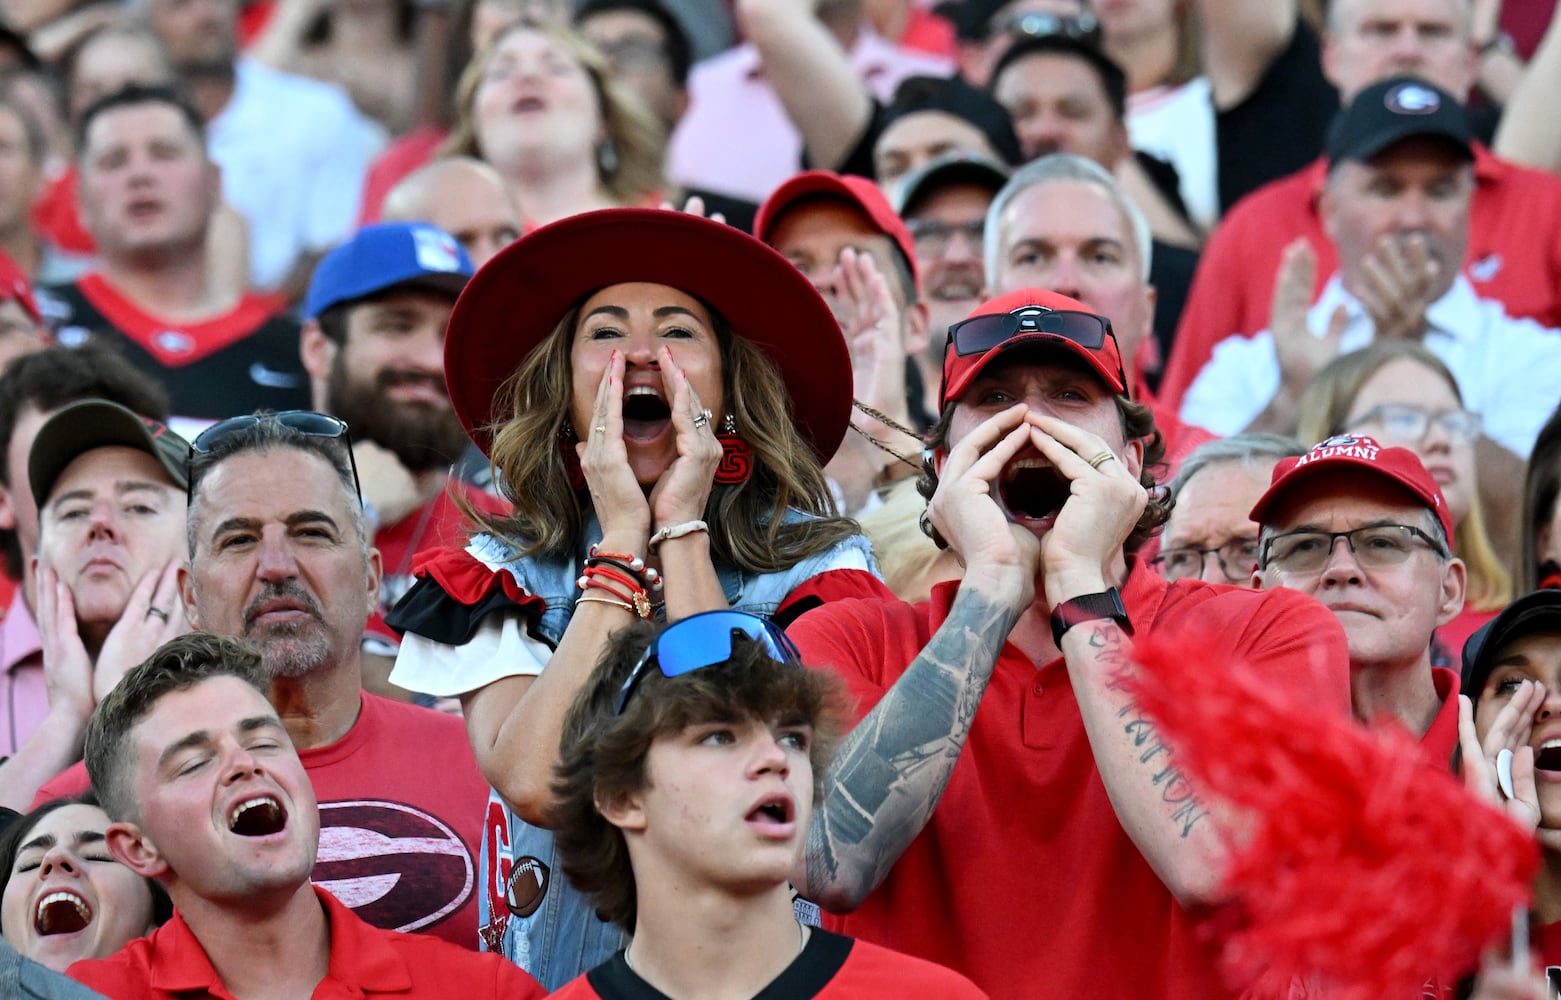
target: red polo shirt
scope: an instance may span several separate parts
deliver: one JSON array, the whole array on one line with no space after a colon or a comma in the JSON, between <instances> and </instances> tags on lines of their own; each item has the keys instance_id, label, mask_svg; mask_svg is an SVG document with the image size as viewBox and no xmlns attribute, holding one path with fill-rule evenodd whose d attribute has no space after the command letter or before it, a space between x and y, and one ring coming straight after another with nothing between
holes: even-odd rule
<instances>
[{"instance_id":1,"label":"red polo shirt","mask_svg":"<svg viewBox=\"0 0 1561 1000\"><path fill-rule=\"evenodd\" d=\"M311 993L312 1000L342 1000L392 995L403 1000L447 998L525 998L546 996L546 991L529 975L499 955L469 951L434 938L377 929L368 925L327 892L315 887L314 892L327 912L331 942L327 975ZM201 997L233 1000L196 937L177 911L169 922L146 937L135 940L107 959L76 962L67 972L73 978L115 1000L194 1000Z\"/></svg>"},{"instance_id":2,"label":"red polo shirt","mask_svg":"<svg viewBox=\"0 0 1561 1000\"><path fill-rule=\"evenodd\" d=\"M956 969L996 998L1153 996L1159 1000L1209 1000L1229 996L1215 972L1213 951L1121 827L1097 770L1063 658L1037 665L1011 644L1004 646L944 795L926 826L900 857L881 886L853 913L825 920L830 929ZM1211 639L1211 669L1224 659L1243 660L1347 717L1349 710L1348 651L1342 629L1333 615L1312 598L1284 588L1262 591L1184 580L1171 584L1141 566L1131 569L1121 596L1140 636L1162 624L1197 628ZM957 593L957 580L935 586L928 602L917 605L878 600L842 600L811 610L787 629L809 664L836 670L857 699L858 719L874 707L942 624Z\"/></svg>"}]
</instances>

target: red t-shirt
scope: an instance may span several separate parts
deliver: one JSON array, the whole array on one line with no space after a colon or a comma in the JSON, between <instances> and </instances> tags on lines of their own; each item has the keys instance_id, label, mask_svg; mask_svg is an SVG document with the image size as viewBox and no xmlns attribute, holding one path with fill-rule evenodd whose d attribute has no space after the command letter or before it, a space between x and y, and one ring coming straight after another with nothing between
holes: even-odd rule
<instances>
[{"instance_id":1,"label":"red t-shirt","mask_svg":"<svg viewBox=\"0 0 1561 1000\"><path fill-rule=\"evenodd\" d=\"M868 943L815 929L801 954L755 996L754 1000L806 1000L813 997L834 1000L880 1000L885 997L932 998L939 1000L969 1000L988 996L966 978L944 967ZM567 983L550 996L566 1000L666 1000L665 995L634 973L620 952L610 960Z\"/></svg>"},{"instance_id":2,"label":"red t-shirt","mask_svg":"<svg viewBox=\"0 0 1561 1000\"><path fill-rule=\"evenodd\" d=\"M312 782L320 810L321 832L317 861L311 877L376 928L432 934L469 949L478 947L476 875L488 786L477 768L461 719L364 692L361 713L348 734L334 744L300 751L299 757ZM90 787L84 766L79 763L42 787L34 803L80 794Z\"/></svg>"},{"instance_id":3,"label":"red t-shirt","mask_svg":"<svg viewBox=\"0 0 1561 1000\"><path fill-rule=\"evenodd\" d=\"M1453 670L1436 666L1432 671L1436 693L1440 701L1440 708L1432 723L1420 740L1420 746L1427 762L1441 769L1451 770L1454 752L1459 744L1458 721L1460 675Z\"/></svg>"},{"instance_id":4,"label":"red t-shirt","mask_svg":"<svg viewBox=\"0 0 1561 1000\"><path fill-rule=\"evenodd\" d=\"M1119 824L1098 773L1063 658L1037 666L1011 644L1004 647L945 792L926 827L896 862L885 881L853 914L826 918L830 928L953 968L998 998L1151 996L1161 1000L1204 1000L1226 996L1192 919L1172 897ZM1349 712L1348 653L1342 630L1334 616L1310 597L1284 589L1258 591L1186 580L1171 584L1142 567L1131 569L1122 597L1140 636L1161 623L1202 623L1217 664L1224 657L1245 659L1285 684L1304 687L1319 702ZM809 664L833 668L845 679L864 716L890 688L944 620L957 592L957 581L937 585L922 605L854 600L830 603L801 617L787 630Z\"/></svg>"},{"instance_id":5,"label":"red t-shirt","mask_svg":"<svg viewBox=\"0 0 1561 1000\"><path fill-rule=\"evenodd\" d=\"M1262 187L1237 203L1222 219L1203 250L1159 387L1160 402L1178 411L1186 391L1221 340L1235 334L1251 335L1268 327L1274 285L1284 248L1298 236L1306 236L1318 256L1313 300L1339 266L1335 247L1323 230L1317 204L1328 170L1320 159L1303 170ZM1561 327L1561 176L1501 160L1477 143L1474 167L1476 185L1471 205L1469 242L1463 270L1480 298L1500 300L1513 318L1531 317L1548 327Z\"/></svg>"},{"instance_id":6,"label":"red t-shirt","mask_svg":"<svg viewBox=\"0 0 1561 1000\"><path fill-rule=\"evenodd\" d=\"M468 951L433 938L391 932L368 925L330 894L315 887L330 924L331 947L327 974L311 994L318 1000L342 1000L385 995L410 1000L421 998L490 998L506 1000L546 996L546 991L529 975L500 956ZM145 937L134 940L109 958L76 962L67 971L72 978L116 1000L192 1000L197 997L231 998L201 945L178 911L168 922Z\"/></svg>"}]
</instances>

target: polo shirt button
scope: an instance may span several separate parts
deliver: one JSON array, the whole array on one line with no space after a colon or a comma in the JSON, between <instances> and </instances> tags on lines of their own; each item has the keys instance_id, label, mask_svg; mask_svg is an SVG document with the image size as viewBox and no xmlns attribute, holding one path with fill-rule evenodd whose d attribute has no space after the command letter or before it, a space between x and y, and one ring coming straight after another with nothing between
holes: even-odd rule
<instances>
[{"instance_id":1,"label":"polo shirt button","mask_svg":"<svg viewBox=\"0 0 1561 1000\"><path fill-rule=\"evenodd\" d=\"M1038 680L1033 684L1032 691L1035 696L1039 696L1043 695L1045 689L1043 683Z\"/></svg>"}]
</instances>

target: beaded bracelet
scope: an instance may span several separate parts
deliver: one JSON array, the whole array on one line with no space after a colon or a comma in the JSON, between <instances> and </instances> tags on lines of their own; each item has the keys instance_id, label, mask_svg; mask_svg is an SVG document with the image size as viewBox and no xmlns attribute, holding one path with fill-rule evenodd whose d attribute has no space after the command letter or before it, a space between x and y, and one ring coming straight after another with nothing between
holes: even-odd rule
<instances>
[{"instance_id":1,"label":"beaded bracelet","mask_svg":"<svg viewBox=\"0 0 1561 1000\"><path fill-rule=\"evenodd\" d=\"M656 550L662 542L677 539L696 532L708 532L708 524L703 520L693 520L662 528L650 537L648 544L652 551Z\"/></svg>"},{"instance_id":2,"label":"beaded bracelet","mask_svg":"<svg viewBox=\"0 0 1561 1000\"><path fill-rule=\"evenodd\" d=\"M659 592L662 588L662 578L655 568L646 566L638 559L639 567L615 557L598 555L589 557L585 560L587 569L597 566L610 566L634 577L641 586L648 590Z\"/></svg>"},{"instance_id":3,"label":"beaded bracelet","mask_svg":"<svg viewBox=\"0 0 1561 1000\"><path fill-rule=\"evenodd\" d=\"M655 568L647 566L643 559L631 553L614 553L602 551L598 545L594 544L589 547L586 562L587 567L600 562L615 566L635 576L646 589L659 591L661 587L661 576Z\"/></svg>"}]
</instances>

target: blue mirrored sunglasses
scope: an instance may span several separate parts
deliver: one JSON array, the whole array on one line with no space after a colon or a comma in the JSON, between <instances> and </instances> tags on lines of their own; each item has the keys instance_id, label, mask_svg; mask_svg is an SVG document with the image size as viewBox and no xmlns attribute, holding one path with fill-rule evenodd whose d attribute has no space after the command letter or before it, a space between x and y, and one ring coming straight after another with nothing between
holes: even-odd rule
<instances>
[{"instance_id":1,"label":"blue mirrored sunglasses","mask_svg":"<svg viewBox=\"0 0 1561 1000\"><path fill-rule=\"evenodd\" d=\"M740 635L761 644L769 657L779 663L800 666L800 655L796 647L780 628L766 620L750 614L734 611L710 611L691 616L666 627L645 650L623 683L614 715L621 715L642 679L654 664L665 677L675 677L725 662L732 657L734 637Z\"/></svg>"}]
</instances>

